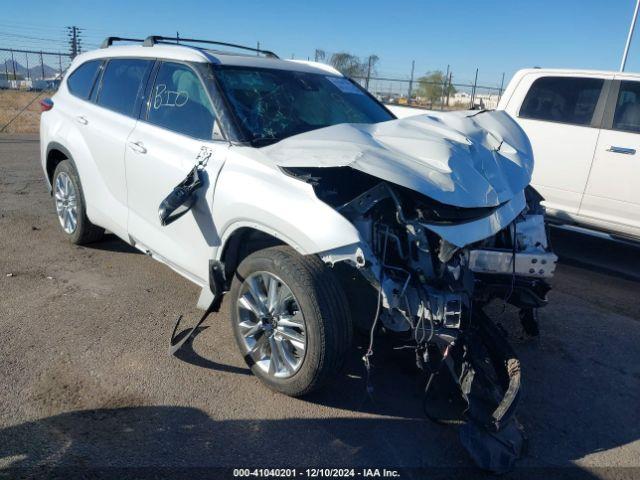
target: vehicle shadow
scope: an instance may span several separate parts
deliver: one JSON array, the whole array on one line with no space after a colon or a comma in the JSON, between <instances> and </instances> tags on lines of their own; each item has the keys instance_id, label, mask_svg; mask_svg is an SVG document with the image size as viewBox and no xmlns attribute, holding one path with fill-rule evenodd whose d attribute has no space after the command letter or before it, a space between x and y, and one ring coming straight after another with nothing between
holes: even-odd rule
<instances>
[{"instance_id":1,"label":"vehicle shadow","mask_svg":"<svg viewBox=\"0 0 640 480\"><path fill-rule=\"evenodd\" d=\"M139 407L74 411L0 429L0 478L116 478L120 479L173 478L233 478L233 468L260 468L293 467L302 473L305 467L339 467L404 468L401 478L491 478L470 466L459 462L460 452L450 436L405 419L358 419L342 418L308 419L293 418L282 420L259 419L245 420L214 420L200 409L177 406ZM531 469L518 471L501 478L567 478L567 473L586 473L576 469L540 470Z\"/></svg>"},{"instance_id":2,"label":"vehicle shadow","mask_svg":"<svg viewBox=\"0 0 640 480\"><path fill-rule=\"evenodd\" d=\"M99 241L84 245L82 247L92 249L118 253L137 254L142 254L142 252L113 234L105 234L103 238Z\"/></svg>"},{"instance_id":3,"label":"vehicle shadow","mask_svg":"<svg viewBox=\"0 0 640 480\"><path fill-rule=\"evenodd\" d=\"M553 250L559 257L561 263L578 267L598 273L602 273L631 281L640 282L640 243L635 243L610 239L555 227L551 227L550 232L550 239Z\"/></svg>"},{"instance_id":4,"label":"vehicle shadow","mask_svg":"<svg viewBox=\"0 0 640 480\"><path fill-rule=\"evenodd\" d=\"M230 365L219 363L206 358L201 355L194 350L193 343L196 337L208 329L208 326L202 326L197 328L191 336L175 354L176 358L186 363L196 366L217 371L233 373L243 375L251 375L250 368L242 368ZM190 328L186 328L176 335L175 340L177 343L188 332Z\"/></svg>"},{"instance_id":5,"label":"vehicle shadow","mask_svg":"<svg viewBox=\"0 0 640 480\"><path fill-rule=\"evenodd\" d=\"M620 323L613 322L605 332L600 324L594 329L592 324L603 321L602 315L591 313L591 318L573 313L564 315L562 308L542 314L542 338L534 340L524 340L516 311L509 311L499 319L522 362L522 385L518 416L528 438L527 452L517 465L526 471L540 467L569 467L591 454L627 446L640 440L640 410L636 406L640 394L640 352L637 348L640 338L637 321L620 319ZM369 381L373 387L372 396L367 395L367 375L362 359L368 340L360 339L358 348L352 352L343 375L329 388L308 396L304 400L341 409L412 420L424 425L424 429L445 428L451 434L457 431L455 426L442 427L424 419L423 403L426 375L415 367L409 351L394 351L392 345L382 339L376 341ZM438 410L440 414L456 420L463 412L452 405L450 409ZM623 453L619 450L598 463L608 465L617 463Z\"/></svg>"}]
</instances>

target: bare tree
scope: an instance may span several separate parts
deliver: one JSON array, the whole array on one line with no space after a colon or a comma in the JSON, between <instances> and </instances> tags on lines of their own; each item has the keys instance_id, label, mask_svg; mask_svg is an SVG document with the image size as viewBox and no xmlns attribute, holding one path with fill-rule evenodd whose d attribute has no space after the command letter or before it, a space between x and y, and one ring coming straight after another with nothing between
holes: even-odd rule
<instances>
[{"instance_id":1,"label":"bare tree","mask_svg":"<svg viewBox=\"0 0 640 480\"><path fill-rule=\"evenodd\" d=\"M369 77L376 74L376 65L380 58L374 54L362 59L355 55L345 52L333 53L329 58L328 63L338 70L344 75L350 77ZM324 61L326 58L326 52L321 49L316 49L315 54L316 61Z\"/></svg>"}]
</instances>

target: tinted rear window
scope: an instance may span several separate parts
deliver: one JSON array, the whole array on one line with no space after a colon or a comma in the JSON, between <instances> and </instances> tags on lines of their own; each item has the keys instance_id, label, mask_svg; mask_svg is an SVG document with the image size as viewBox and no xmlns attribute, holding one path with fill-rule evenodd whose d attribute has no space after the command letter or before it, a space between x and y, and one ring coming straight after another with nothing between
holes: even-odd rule
<instances>
[{"instance_id":1,"label":"tinted rear window","mask_svg":"<svg viewBox=\"0 0 640 480\"><path fill-rule=\"evenodd\" d=\"M72 72L67 81L69 91L74 95L84 99L88 98L95 80L99 67L102 61L100 60L93 60L85 63Z\"/></svg>"},{"instance_id":2,"label":"tinted rear window","mask_svg":"<svg viewBox=\"0 0 640 480\"><path fill-rule=\"evenodd\" d=\"M148 60L134 59L111 59L106 66L102 78L100 90L97 101L98 104L104 107L126 115L132 116L138 93L142 86L142 81L146 76L148 70L153 62Z\"/></svg>"},{"instance_id":3,"label":"tinted rear window","mask_svg":"<svg viewBox=\"0 0 640 480\"><path fill-rule=\"evenodd\" d=\"M587 125L591 123L597 102L604 83L604 79L559 77L543 77L534 81L524 101L519 113L519 117L582 125Z\"/></svg>"}]
</instances>

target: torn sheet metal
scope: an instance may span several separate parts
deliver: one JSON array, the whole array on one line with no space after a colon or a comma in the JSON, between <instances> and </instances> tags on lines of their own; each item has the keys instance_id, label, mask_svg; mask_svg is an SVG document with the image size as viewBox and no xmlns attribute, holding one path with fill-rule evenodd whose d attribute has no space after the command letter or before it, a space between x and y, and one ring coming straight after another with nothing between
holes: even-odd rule
<instances>
[{"instance_id":1,"label":"torn sheet metal","mask_svg":"<svg viewBox=\"0 0 640 480\"><path fill-rule=\"evenodd\" d=\"M526 205L524 193L521 191L510 200L496 209L489 216L476 220L462 223L447 225L436 225L427 223L423 223L424 227L432 231L450 243L458 247L462 247L486 238L491 237L511 223L522 211Z\"/></svg>"},{"instance_id":2,"label":"torn sheet metal","mask_svg":"<svg viewBox=\"0 0 640 480\"><path fill-rule=\"evenodd\" d=\"M293 136L261 149L276 165L283 167L336 167L347 166L419 192L440 202L459 207L494 207L509 201L521 192L530 182L533 165L533 158L530 142L520 127L505 112L483 112L469 116L468 113L447 112L440 114L436 113L374 124L341 124L319 129Z\"/></svg>"}]
</instances>

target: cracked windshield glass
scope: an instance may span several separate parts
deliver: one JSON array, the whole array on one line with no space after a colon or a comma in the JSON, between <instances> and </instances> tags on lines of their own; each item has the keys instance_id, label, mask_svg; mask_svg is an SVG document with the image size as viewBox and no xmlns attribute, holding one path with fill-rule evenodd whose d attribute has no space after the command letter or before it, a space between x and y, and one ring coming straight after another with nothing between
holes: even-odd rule
<instances>
[{"instance_id":1,"label":"cracked windshield glass","mask_svg":"<svg viewBox=\"0 0 640 480\"><path fill-rule=\"evenodd\" d=\"M248 141L257 146L268 145L287 137L312 130L342 123L378 123L395 118L360 88L344 77L303 72L256 68L216 66L216 74L219 82L239 125Z\"/></svg>"}]
</instances>

